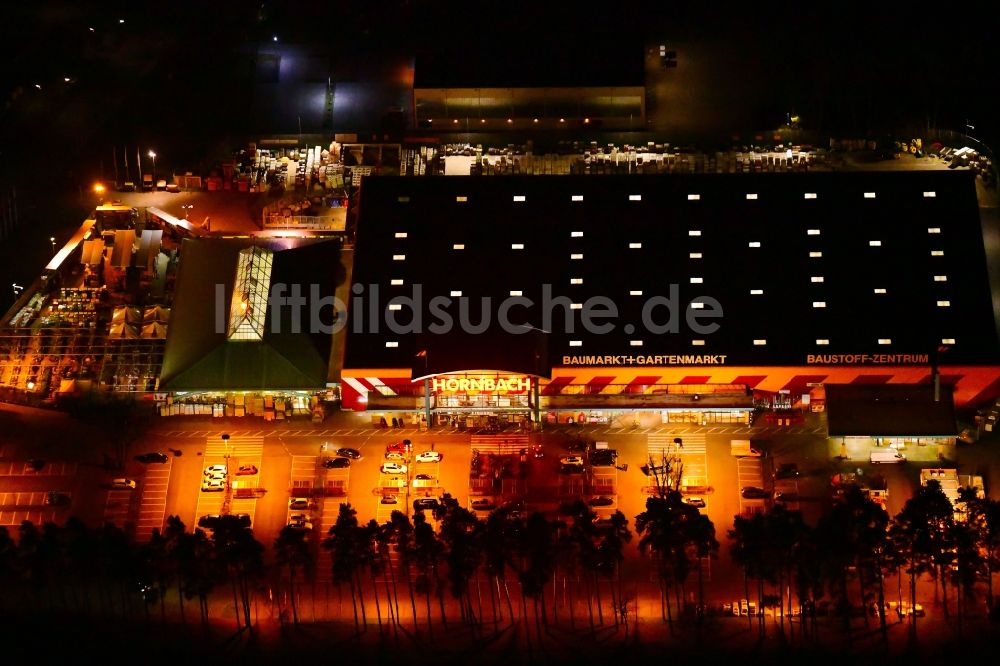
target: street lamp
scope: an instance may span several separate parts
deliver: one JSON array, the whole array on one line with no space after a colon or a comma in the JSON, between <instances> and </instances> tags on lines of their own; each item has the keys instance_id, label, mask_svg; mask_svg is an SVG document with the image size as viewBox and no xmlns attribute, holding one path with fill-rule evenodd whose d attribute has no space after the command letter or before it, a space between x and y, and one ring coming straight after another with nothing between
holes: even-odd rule
<instances>
[{"instance_id":1,"label":"street lamp","mask_svg":"<svg viewBox=\"0 0 1000 666\"><path fill-rule=\"evenodd\" d=\"M103 203L103 197L106 190L105 186L101 183L97 183L93 186L93 190L97 195L99 199L99 203Z\"/></svg>"},{"instance_id":2,"label":"street lamp","mask_svg":"<svg viewBox=\"0 0 1000 666\"><path fill-rule=\"evenodd\" d=\"M52 247L53 255L55 255L56 251L56 241L55 237L50 237L50 242Z\"/></svg>"},{"instance_id":3,"label":"street lamp","mask_svg":"<svg viewBox=\"0 0 1000 666\"><path fill-rule=\"evenodd\" d=\"M230 434L224 432L221 436L225 449L224 457L226 458L227 462L228 467L228 460L230 456L229 445Z\"/></svg>"},{"instance_id":4,"label":"street lamp","mask_svg":"<svg viewBox=\"0 0 1000 666\"><path fill-rule=\"evenodd\" d=\"M16 284L18 283L13 283L12 286L15 299L19 297L20 293L24 290L23 286Z\"/></svg>"},{"instance_id":5,"label":"street lamp","mask_svg":"<svg viewBox=\"0 0 1000 666\"><path fill-rule=\"evenodd\" d=\"M156 154L153 150L149 150L148 155L152 161L152 171L153 189L155 192L156 186L156 181L155 164Z\"/></svg>"},{"instance_id":6,"label":"street lamp","mask_svg":"<svg viewBox=\"0 0 1000 666\"><path fill-rule=\"evenodd\" d=\"M184 219L187 220L189 215L190 210L193 209L193 204L182 204L181 207L184 212Z\"/></svg>"}]
</instances>

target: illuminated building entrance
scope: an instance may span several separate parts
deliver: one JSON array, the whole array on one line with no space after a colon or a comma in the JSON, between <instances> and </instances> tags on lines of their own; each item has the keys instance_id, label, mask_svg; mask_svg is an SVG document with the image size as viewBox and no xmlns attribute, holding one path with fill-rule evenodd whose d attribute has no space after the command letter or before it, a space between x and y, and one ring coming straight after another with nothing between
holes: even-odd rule
<instances>
[{"instance_id":1,"label":"illuminated building entrance","mask_svg":"<svg viewBox=\"0 0 1000 666\"><path fill-rule=\"evenodd\" d=\"M491 372L476 372L439 375L425 379L428 395L427 405L434 425L464 428L480 428L501 429L529 424L532 420L532 413L537 407L537 380L530 376Z\"/></svg>"}]
</instances>

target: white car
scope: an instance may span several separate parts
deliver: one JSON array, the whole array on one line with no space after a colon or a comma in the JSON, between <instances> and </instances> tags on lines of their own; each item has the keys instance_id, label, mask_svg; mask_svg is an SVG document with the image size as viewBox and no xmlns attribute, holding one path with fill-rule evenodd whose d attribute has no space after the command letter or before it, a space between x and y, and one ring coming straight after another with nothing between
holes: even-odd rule
<instances>
[{"instance_id":1,"label":"white car","mask_svg":"<svg viewBox=\"0 0 1000 666\"><path fill-rule=\"evenodd\" d=\"M123 478L119 478L111 480L111 488L116 489L127 489L131 490L136 488L136 481L131 479Z\"/></svg>"},{"instance_id":2,"label":"white car","mask_svg":"<svg viewBox=\"0 0 1000 666\"><path fill-rule=\"evenodd\" d=\"M382 464L381 469L382 473L395 475L398 474L404 474L408 471L406 465L393 462L387 462Z\"/></svg>"},{"instance_id":3,"label":"white car","mask_svg":"<svg viewBox=\"0 0 1000 666\"><path fill-rule=\"evenodd\" d=\"M226 477L228 471L226 465L212 465L205 468L204 472L204 476L218 479Z\"/></svg>"},{"instance_id":4,"label":"white car","mask_svg":"<svg viewBox=\"0 0 1000 666\"><path fill-rule=\"evenodd\" d=\"M222 479L207 478L203 480L201 488L202 492L222 492L225 488L225 481Z\"/></svg>"},{"instance_id":5,"label":"white car","mask_svg":"<svg viewBox=\"0 0 1000 666\"><path fill-rule=\"evenodd\" d=\"M422 463L429 462L440 462L442 457L440 452L434 451L426 451L418 454L415 458L416 462Z\"/></svg>"},{"instance_id":6,"label":"white car","mask_svg":"<svg viewBox=\"0 0 1000 666\"><path fill-rule=\"evenodd\" d=\"M404 461L405 457L401 454L396 452L390 452L385 454L385 460L390 461Z\"/></svg>"}]
</instances>

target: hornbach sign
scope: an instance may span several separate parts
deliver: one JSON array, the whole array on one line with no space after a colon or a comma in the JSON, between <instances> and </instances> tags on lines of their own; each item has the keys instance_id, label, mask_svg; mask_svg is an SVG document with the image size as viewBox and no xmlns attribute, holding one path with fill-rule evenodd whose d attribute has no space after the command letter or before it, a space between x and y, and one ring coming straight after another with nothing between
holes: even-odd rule
<instances>
[{"instance_id":1,"label":"hornbach sign","mask_svg":"<svg viewBox=\"0 0 1000 666\"><path fill-rule=\"evenodd\" d=\"M445 377L432 379L432 390L436 393L523 393L531 390L531 377L511 377L507 378L490 376L480 377Z\"/></svg>"}]
</instances>

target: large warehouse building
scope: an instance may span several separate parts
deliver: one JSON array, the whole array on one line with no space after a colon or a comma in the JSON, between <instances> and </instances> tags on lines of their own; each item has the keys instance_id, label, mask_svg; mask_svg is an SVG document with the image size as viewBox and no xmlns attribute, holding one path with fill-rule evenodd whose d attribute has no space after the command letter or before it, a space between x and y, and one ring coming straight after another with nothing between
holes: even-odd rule
<instances>
[{"instance_id":1,"label":"large warehouse building","mask_svg":"<svg viewBox=\"0 0 1000 666\"><path fill-rule=\"evenodd\" d=\"M952 387L956 407L971 407L994 398L1000 390L1000 353L974 184L971 174L950 172L857 172L775 175L723 175L458 179L368 178L363 187L353 278L354 286L341 389L344 407L421 422L481 425L536 421L606 421L623 416L674 422L744 422L756 405L821 404L824 384L943 384Z\"/></svg>"}]
</instances>

